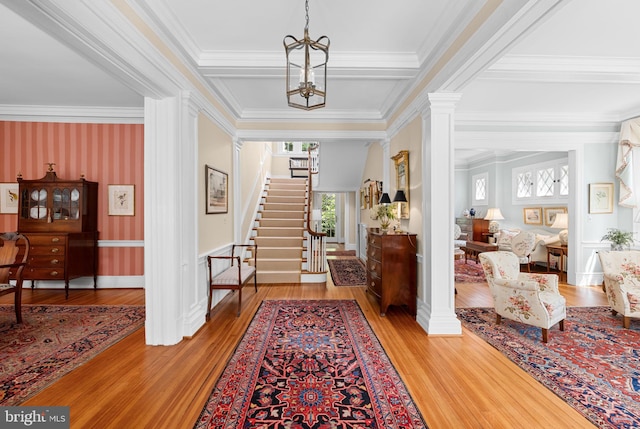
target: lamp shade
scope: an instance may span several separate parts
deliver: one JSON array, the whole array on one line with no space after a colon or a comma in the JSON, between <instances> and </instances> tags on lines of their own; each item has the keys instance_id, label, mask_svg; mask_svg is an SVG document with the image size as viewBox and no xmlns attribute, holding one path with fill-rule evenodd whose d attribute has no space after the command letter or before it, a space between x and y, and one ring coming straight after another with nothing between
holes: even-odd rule
<instances>
[{"instance_id":1,"label":"lamp shade","mask_svg":"<svg viewBox=\"0 0 640 429\"><path fill-rule=\"evenodd\" d=\"M489 208L486 215L484 219L487 220L504 220L504 218L499 208Z\"/></svg>"},{"instance_id":2,"label":"lamp shade","mask_svg":"<svg viewBox=\"0 0 640 429\"><path fill-rule=\"evenodd\" d=\"M388 193L384 192L386 193L383 193L379 201L379 204L391 204L391 201Z\"/></svg>"},{"instance_id":3,"label":"lamp shade","mask_svg":"<svg viewBox=\"0 0 640 429\"><path fill-rule=\"evenodd\" d=\"M558 229L567 229L568 227L568 214L566 213L560 213L556 214L554 222L551 226L551 228Z\"/></svg>"},{"instance_id":4,"label":"lamp shade","mask_svg":"<svg viewBox=\"0 0 640 429\"><path fill-rule=\"evenodd\" d=\"M402 190L397 190L397 191L394 197L393 202L407 202L406 196L404 191Z\"/></svg>"}]
</instances>

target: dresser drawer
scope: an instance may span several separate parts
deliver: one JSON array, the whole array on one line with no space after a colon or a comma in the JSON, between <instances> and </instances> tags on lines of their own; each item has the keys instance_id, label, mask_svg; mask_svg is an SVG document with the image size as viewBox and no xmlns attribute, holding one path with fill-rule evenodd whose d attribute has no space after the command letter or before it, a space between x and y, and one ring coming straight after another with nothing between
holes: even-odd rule
<instances>
[{"instance_id":1,"label":"dresser drawer","mask_svg":"<svg viewBox=\"0 0 640 429\"><path fill-rule=\"evenodd\" d=\"M378 260L372 259L368 259L367 263L369 272L370 272L370 275L375 276L379 278L381 278L382 267L380 262Z\"/></svg>"},{"instance_id":2,"label":"dresser drawer","mask_svg":"<svg viewBox=\"0 0 640 429\"><path fill-rule=\"evenodd\" d=\"M64 257L65 253L65 245L50 246L52 245L42 246L35 246L31 245L29 256L55 255Z\"/></svg>"},{"instance_id":3,"label":"dresser drawer","mask_svg":"<svg viewBox=\"0 0 640 429\"><path fill-rule=\"evenodd\" d=\"M382 293L382 282L380 278L376 277L369 276L368 281L368 290L379 298L381 297Z\"/></svg>"},{"instance_id":4,"label":"dresser drawer","mask_svg":"<svg viewBox=\"0 0 640 429\"><path fill-rule=\"evenodd\" d=\"M381 246L381 237L378 235L369 235L368 245L369 247L373 247L380 248Z\"/></svg>"},{"instance_id":5,"label":"dresser drawer","mask_svg":"<svg viewBox=\"0 0 640 429\"><path fill-rule=\"evenodd\" d=\"M40 280L57 280L64 279L64 267L56 268L32 268L27 266L23 274L24 279L31 280L31 279Z\"/></svg>"},{"instance_id":6,"label":"dresser drawer","mask_svg":"<svg viewBox=\"0 0 640 429\"><path fill-rule=\"evenodd\" d=\"M67 241L67 235L53 235L49 234L43 235L31 234L27 234L31 246L50 245L60 245L64 246Z\"/></svg>"},{"instance_id":7,"label":"dresser drawer","mask_svg":"<svg viewBox=\"0 0 640 429\"><path fill-rule=\"evenodd\" d=\"M63 268L65 259L63 255L39 255L35 256L30 256L28 260L28 267L35 268L54 268L58 267Z\"/></svg>"}]
</instances>

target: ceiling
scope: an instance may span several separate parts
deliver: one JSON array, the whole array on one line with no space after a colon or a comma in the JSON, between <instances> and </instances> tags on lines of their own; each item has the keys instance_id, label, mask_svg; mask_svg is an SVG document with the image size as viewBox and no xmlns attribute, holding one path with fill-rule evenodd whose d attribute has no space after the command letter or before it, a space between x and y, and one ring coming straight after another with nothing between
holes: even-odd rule
<instances>
[{"instance_id":1,"label":"ceiling","mask_svg":"<svg viewBox=\"0 0 640 429\"><path fill-rule=\"evenodd\" d=\"M0 75L0 120L46 108L135 110L143 107L143 96L151 93L130 70L139 66L135 56L108 57L108 42L94 27L114 19L126 21L121 11L137 16L198 76L237 124L244 122L323 121L391 125L415 91L455 91L463 94L456 110L457 127L471 130L531 126L553 128L611 127L623 120L640 115L640 48L637 35L638 0L455 0L404 0L400 3L383 0L309 0L309 33L314 40L325 34L331 39L326 108L309 112L287 107L284 91L285 60L282 39L289 34L301 39L306 20L303 0L217 0L148 0L69 2L62 0L0 1ZM457 150L458 157L478 158L478 148L468 147ZM142 51L142 57L158 54Z\"/></svg>"}]
</instances>

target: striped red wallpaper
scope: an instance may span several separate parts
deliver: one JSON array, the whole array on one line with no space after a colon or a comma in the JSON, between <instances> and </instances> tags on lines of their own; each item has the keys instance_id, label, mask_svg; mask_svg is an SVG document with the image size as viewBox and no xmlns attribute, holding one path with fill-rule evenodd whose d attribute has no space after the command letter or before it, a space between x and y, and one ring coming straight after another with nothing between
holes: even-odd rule
<instances>
[{"instance_id":1,"label":"striped red wallpaper","mask_svg":"<svg viewBox=\"0 0 640 429\"><path fill-rule=\"evenodd\" d=\"M98 216L99 238L102 242L99 251L99 275L112 276L143 275L144 271L143 248L122 246L109 247L109 240L125 241L134 240L143 240L144 224L143 209L144 187L144 145L142 124L103 124L24 122L0 121L0 183L15 182L18 172L26 179L36 179L44 176L49 162L53 162L56 173L61 179L76 179L83 175L86 179L99 182L99 212ZM135 184L135 216L108 216L107 184ZM0 214L0 231L16 230L17 225L17 214Z\"/></svg>"}]
</instances>

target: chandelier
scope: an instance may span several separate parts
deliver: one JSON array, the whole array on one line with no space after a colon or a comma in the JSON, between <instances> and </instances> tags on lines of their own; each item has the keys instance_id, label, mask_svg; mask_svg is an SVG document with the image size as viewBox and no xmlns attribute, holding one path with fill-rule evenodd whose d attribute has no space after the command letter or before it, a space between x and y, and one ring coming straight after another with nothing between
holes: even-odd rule
<instances>
[{"instance_id":1,"label":"chandelier","mask_svg":"<svg viewBox=\"0 0 640 429\"><path fill-rule=\"evenodd\" d=\"M287 85L286 92L289 106L306 110L311 110L324 107L326 98L326 70L330 40L327 36L322 36L315 41L311 40L308 33L309 21L309 11L308 0L305 0L306 20L303 40L298 40L290 35L285 36L283 40L287 58L286 81Z\"/></svg>"}]
</instances>

